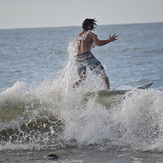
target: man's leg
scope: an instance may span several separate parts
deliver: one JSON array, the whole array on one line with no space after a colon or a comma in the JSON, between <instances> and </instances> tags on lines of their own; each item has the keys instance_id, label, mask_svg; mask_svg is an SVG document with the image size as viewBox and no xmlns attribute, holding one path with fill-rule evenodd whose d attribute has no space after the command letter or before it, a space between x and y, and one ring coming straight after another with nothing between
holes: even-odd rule
<instances>
[{"instance_id":1,"label":"man's leg","mask_svg":"<svg viewBox=\"0 0 163 163\"><path fill-rule=\"evenodd\" d=\"M81 77L83 78L79 78L81 79L76 82L75 83L73 86L73 88L76 88L80 86L82 82L86 79L86 76Z\"/></svg>"},{"instance_id":2,"label":"man's leg","mask_svg":"<svg viewBox=\"0 0 163 163\"><path fill-rule=\"evenodd\" d=\"M78 68L78 74L80 78L76 83L75 81L75 85L74 83L73 88L76 88L80 86L82 82L86 79L86 67L85 66L81 68Z\"/></svg>"},{"instance_id":3,"label":"man's leg","mask_svg":"<svg viewBox=\"0 0 163 163\"><path fill-rule=\"evenodd\" d=\"M109 89L110 91L110 85L109 78L107 76L103 76L105 77L102 77L106 85L106 89Z\"/></svg>"},{"instance_id":4,"label":"man's leg","mask_svg":"<svg viewBox=\"0 0 163 163\"><path fill-rule=\"evenodd\" d=\"M95 58L91 60L89 64L90 69L98 76L101 76L104 81L106 85L106 89L110 89L110 87L109 78L107 76L104 68L101 64L101 62L100 62Z\"/></svg>"}]
</instances>

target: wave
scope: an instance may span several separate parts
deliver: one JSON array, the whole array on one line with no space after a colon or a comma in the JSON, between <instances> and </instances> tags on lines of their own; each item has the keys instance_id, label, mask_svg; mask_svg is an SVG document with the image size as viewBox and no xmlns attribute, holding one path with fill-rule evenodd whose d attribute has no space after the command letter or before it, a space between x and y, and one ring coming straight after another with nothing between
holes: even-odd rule
<instances>
[{"instance_id":1,"label":"wave","mask_svg":"<svg viewBox=\"0 0 163 163\"><path fill-rule=\"evenodd\" d=\"M96 97L89 98L87 101L83 100L86 90L81 89L67 93L67 94L59 92L45 90L45 92L30 93L23 88L25 84L21 82L17 82L13 87L5 91L1 92L0 115L0 122L1 126L0 133L0 149L9 148L15 144L17 145L17 148L22 148L22 144L32 144L32 148L39 147L39 148L62 147L66 145L78 145L85 145L98 144L105 145L106 148L111 145L125 146L129 146L134 149L145 150L157 150L162 151L163 149L162 133L163 129L163 104L162 100L163 96L163 92L161 91L151 89L149 90L140 90L138 91L134 90L119 97L121 100L111 105L106 106L104 101L99 102Z\"/></svg>"},{"instance_id":2,"label":"wave","mask_svg":"<svg viewBox=\"0 0 163 163\"><path fill-rule=\"evenodd\" d=\"M70 55L70 59L64 70L55 78L53 80L46 78L42 84L31 84L29 88L26 83L17 81L12 87L0 92L0 150L11 149L24 149L35 148L39 149L52 148L59 148L67 146L86 146L95 145L95 147L100 146L107 149L113 146L126 147L138 150L154 150L163 151L163 100L163 92L158 90L151 89L147 90L133 90L119 97L119 100L111 105L105 105L105 102L97 100L97 96L92 97L85 100L85 96L87 92L103 89L101 81L95 79L87 79L81 87L75 90L72 89L73 82L76 80L76 76L72 58ZM128 86L121 86L121 90ZM108 100L107 98L102 100Z\"/></svg>"}]
</instances>

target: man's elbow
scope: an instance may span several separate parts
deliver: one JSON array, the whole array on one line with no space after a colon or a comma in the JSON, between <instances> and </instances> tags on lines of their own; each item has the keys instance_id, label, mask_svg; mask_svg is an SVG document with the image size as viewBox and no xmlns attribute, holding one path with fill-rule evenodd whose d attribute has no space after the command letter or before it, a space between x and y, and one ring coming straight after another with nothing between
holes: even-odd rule
<instances>
[{"instance_id":1,"label":"man's elbow","mask_svg":"<svg viewBox=\"0 0 163 163\"><path fill-rule=\"evenodd\" d=\"M102 46L102 43L100 42L96 42L97 47L98 46Z\"/></svg>"}]
</instances>

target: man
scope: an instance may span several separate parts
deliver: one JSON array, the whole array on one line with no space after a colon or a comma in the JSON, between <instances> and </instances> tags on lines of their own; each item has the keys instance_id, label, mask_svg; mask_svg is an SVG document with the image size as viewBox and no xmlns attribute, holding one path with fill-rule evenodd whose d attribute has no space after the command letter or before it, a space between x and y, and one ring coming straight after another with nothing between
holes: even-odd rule
<instances>
[{"instance_id":1,"label":"man","mask_svg":"<svg viewBox=\"0 0 163 163\"><path fill-rule=\"evenodd\" d=\"M97 35L92 32L91 31L95 29L96 25L96 20L94 19L90 19L86 18L82 24L83 32L80 33L76 38L76 52L77 54L76 58L76 62L78 67L78 74L80 78L74 85L73 87L75 88L79 86L86 78L86 68L89 67L96 75L101 76L105 83L106 87L106 89L110 89L110 86L109 79L106 74L104 68L101 64L94 56L91 52L91 48L95 47L96 46L102 46L107 44L116 40L118 36L115 34L111 36L109 36L109 39L105 40L99 40L97 36Z\"/></svg>"}]
</instances>

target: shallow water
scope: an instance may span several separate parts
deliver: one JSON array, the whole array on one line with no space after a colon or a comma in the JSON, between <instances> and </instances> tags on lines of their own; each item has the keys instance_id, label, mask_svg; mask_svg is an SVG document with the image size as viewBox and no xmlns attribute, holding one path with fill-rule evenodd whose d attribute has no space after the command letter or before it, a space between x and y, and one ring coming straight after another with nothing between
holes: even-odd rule
<instances>
[{"instance_id":1,"label":"shallow water","mask_svg":"<svg viewBox=\"0 0 163 163\"><path fill-rule=\"evenodd\" d=\"M133 151L128 151L117 149L112 149L108 150L98 149L86 148L88 149L82 148L68 148L66 149L62 149L54 151L55 150L50 150L46 149L46 150L41 149L43 150L18 151L14 151L2 152L1 162L19 162L32 163L30 162L39 163L49 163L53 162L53 163L57 162L62 163L91 163L97 163L101 162L106 163L162 163L163 159L163 157L162 153L145 152ZM58 154L56 155L60 157L57 159L49 160L46 156L50 153L53 153Z\"/></svg>"}]
</instances>

